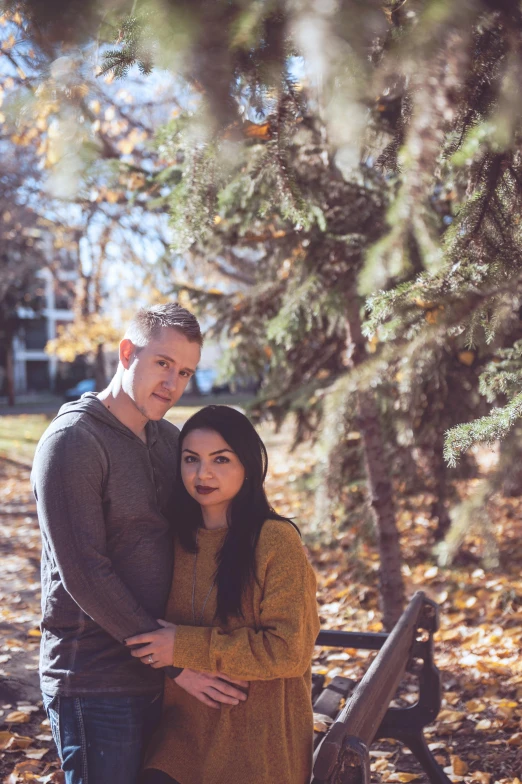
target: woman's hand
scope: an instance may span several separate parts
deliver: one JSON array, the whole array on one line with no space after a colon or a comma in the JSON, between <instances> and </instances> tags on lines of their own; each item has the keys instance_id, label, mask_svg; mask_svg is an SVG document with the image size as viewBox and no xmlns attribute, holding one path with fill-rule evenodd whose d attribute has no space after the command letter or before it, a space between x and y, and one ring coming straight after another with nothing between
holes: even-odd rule
<instances>
[{"instance_id":1,"label":"woman's hand","mask_svg":"<svg viewBox=\"0 0 522 784\"><path fill-rule=\"evenodd\" d=\"M174 645L176 630L176 625L170 623L158 618L158 622L162 628L152 632L133 636L125 640L126 646L141 645L135 650L131 650L131 655L136 658L140 659L142 663L150 666L156 669L173 665Z\"/></svg>"},{"instance_id":2,"label":"woman's hand","mask_svg":"<svg viewBox=\"0 0 522 784\"><path fill-rule=\"evenodd\" d=\"M248 682L229 678L228 676L205 672L199 672L185 668L178 677L174 679L177 685L206 705L212 708L219 708L222 704L237 705L247 699Z\"/></svg>"}]
</instances>

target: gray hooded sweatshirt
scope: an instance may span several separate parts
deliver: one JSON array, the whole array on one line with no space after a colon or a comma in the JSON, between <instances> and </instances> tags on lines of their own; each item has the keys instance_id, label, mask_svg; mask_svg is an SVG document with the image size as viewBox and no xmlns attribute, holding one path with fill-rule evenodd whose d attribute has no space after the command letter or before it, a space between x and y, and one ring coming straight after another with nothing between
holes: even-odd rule
<instances>
[{"instance_id":1,"label":"gray hooded sweatshirt","mask_svg":"<svg viewBox=\"0 0 522 784\"><path fill-rule=\"evenodd\" d=\"M147 422L147 445L109 412L93 393L87 393L78 401L63 406L40 440L34 459L32 478L42 536L42 637L40 663L41 689L48 695L74 696L95 694L136 695L159 691L162 683L162 672L143 665L132 657L123 643L127 637L159 628L156 619L163 617L171 581L172 565L172 515L179 430L166 420Z\"/></svg>"}]
</instances>

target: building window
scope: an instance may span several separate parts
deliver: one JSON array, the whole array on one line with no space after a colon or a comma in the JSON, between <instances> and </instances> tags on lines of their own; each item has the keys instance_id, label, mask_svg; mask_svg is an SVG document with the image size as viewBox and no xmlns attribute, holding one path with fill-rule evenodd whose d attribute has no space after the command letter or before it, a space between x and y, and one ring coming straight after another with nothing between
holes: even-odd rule
<instances>
[{"instance_id":1,"label":"building window","mask_svg":"<svg viewBox=\"0 0 522 784\"><path fill-rule=\"evenodd\" d=\"M72 310L74 306L76 291L76 281L72 280L61 280L57 278L53 280L55 301L54 305L56 309L68 310Z\"/></svg>"},{"instance_id":2,"label":"building window","mask_svg":"<svg viewBox=\"0 0 522 784\"><path fill-rule=\"evenodd\" d=\"M47 323L46 319L28 319L24 321L25 347L28 350L43 350L47 342Z\"/></svg>"},{"instance_id":3,"label":"building window","mask_svg":"<svg viewBox=\"0 0 522 784\"><path fill-rule=\"evenodd\" d=\"M36 392L50 389L49 366L47 360L27 360L26 365L27 391L32 392Z\"/></svg>"}]
</instances>

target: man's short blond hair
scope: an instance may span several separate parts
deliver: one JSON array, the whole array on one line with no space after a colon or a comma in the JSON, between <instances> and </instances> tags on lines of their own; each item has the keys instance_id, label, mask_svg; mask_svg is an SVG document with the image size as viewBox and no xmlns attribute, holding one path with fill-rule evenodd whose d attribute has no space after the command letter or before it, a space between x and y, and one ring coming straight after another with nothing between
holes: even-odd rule
<instances>
[{"instance_id":1,"label":"man's short blond hair","mask_svg":"<svg viewBox=\"0 0 522 784\"><path fill-rule=\"evenodd\" d=\"M145 346L158 334L162 327L169 327L175 329L185 336L188 340L202 346L203 340L199 324L195 316L176 302L150 306L138 310L128 327L124 337L130 340L139 349Z\"/></svg>"}]
</instances>

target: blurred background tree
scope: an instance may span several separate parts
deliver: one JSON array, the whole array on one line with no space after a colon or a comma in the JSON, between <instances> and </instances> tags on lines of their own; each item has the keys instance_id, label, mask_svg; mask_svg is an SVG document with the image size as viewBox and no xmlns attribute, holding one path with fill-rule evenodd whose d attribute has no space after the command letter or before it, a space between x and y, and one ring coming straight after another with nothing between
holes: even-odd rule
<instances>
[{"instance_id":1,"label":"blurred background tree","mask_svg":"<svg viewBox=\"0 0 522 784\"><path fill-rule=\"evenodd\" d=\"M43 265L44 255L41 240L42 233L36 225L36 215L27 202L27 193L19 199L17 197L34 175L35 160L19 148L11 155L2 157L5 162L0 178L0 239L1 257L0 290L0 331L5 359L6 386L9 403L13 405L15 401L13 350L13 344L21 317L21 310L30 309L37 312L42 306L41 282L36 275ZM0 137L0 147L5 154L5 139Z\"/></svg>"},{"instance_id":2,"label":"blurred background tree","mask_svg":"<svg viewBox=\"0 0 522 784\"><path fill-rule=\"evenodd\" d=\"M115 309L125 310L129 303L125 301L131 279L136 293L168 246L167 215L150 205L150 188L143 189L148 176L163 166L150 142L156 128L170 116L174 102L164 94L174 78L163 79L151 93L138 76L124 88L110 75L100 77L96 41L90 41L80 53L46 35L35 20L18 5L2 17L4 65L1 86L3 110L0 118L6 159L32 161L30 186L27 171L18 180L18 190L11 189L7 197L27 201L40 234L45 237L45 251L35 262L35 269L61 267L65 256L77 279L73 322L58 327L59 336L48 342L47 351L67 363L78 357L92 358L97 389L103 389L107 382L105 348L113 349L120 328L115 322Z\"/></svg>"},{"instance_id":3,"label":"blurred background tree","mask_svg":"<svg viewBox=\"0 0 522 784\"><path fill-rule=\"evenodd\" d=\"M333 537L348 526L369 538L361 497L366 486L379 543L385 624L391 626L402 606L403 592L395 509L398 501L421 490L429 497L432 541L445 537L453 515L468 526L474 504L459 505L458 478L477 471L473 458L456 459L476 443L502 440L500 466L478 501L483 507L493 489L521 492L521 478L514 472L506 483L505 465L518 461L520 443L512 428L520 415L520 285L521 103L518 87L522 65L522 18L519 4L489 0L375 0L228 2L124 2L41 3L7 3L10 24L18 13L24 39L39 43L34 92L60 131L46 136L55 196L77 199L87 181L100 193L100 209L121 204L120 216L170 213L172 242L162 257L165 284L228 341L227 369L237 377L253 378L260 388L252 413L273 416L278 424L292 411L297 424L296 439L317 438L320 455L316 503L316 529ZM143 117L126 122L89 102L101 80L138 78L152 89L163 72L171 74L168 114L142 132ZM100 160L115 174L94 187L92 177L100 175ZM6 51L11 61L18 49L16 37Z\"/></svg>"}]
</instances>

